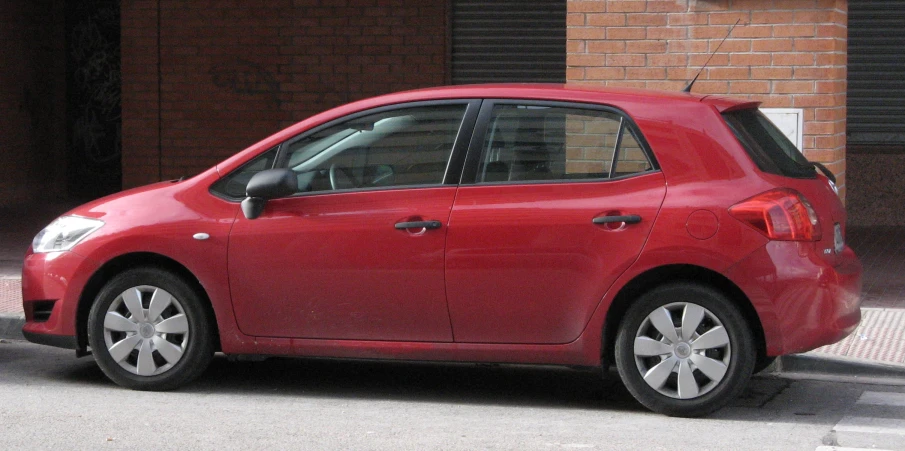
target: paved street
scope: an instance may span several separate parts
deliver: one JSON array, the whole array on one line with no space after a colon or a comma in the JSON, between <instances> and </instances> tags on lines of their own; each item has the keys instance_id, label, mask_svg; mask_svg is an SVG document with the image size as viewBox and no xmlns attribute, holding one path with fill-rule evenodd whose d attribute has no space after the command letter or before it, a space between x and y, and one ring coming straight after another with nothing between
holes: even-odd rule
<instances>
[{"instance_id":1,"label":"paved street","mask_svg":"<svg viewBox=\"0 0 905 451\"><path fill-rule=\"evenodd\" d=\"M412 449L506 449L781 450L831 450L833 445L871 449L905 449L905 387L756 377L747 393L731 406L706 419L676 419L649 413L635 402L614 375L603 381L591 373L553 368L504 367L275 359L259 362L231 362L220 356L198 382L176 393L133 392L116 387L104 377L91 358L75 359L72 352L4 339L0 344L0 449Z\"/></svg>"}]
</instances>

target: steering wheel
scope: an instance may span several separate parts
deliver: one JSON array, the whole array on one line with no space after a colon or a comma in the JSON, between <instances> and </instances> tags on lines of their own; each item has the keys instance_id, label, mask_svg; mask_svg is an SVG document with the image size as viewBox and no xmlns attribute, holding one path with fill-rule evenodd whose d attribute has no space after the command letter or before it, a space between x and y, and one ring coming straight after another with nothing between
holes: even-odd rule
<instances>
[{"instance_id":1,"label":"steering wheel","mask_svg":"<svg viewBox=\"0 0 905 451\"><path fill-rule=\"evenodd\" d=\"M395 175L392 171L378 175L372 180L370 182L370 186L381 186L382 183L386 181L390 184L392 184L393 179Z\"/></svg>"},{"instance_id":2,"label":"steering wheel","mask_svg":"<svg viewBox=\"0 0 905 451\"><path fill-rule=\"evenodd\" d=\"M334 163L329 167L329 179L331 187L334 190L353 188L357 186L354 177L349 172L348 168L341 167Z\"/></svg>"}]
</instances>

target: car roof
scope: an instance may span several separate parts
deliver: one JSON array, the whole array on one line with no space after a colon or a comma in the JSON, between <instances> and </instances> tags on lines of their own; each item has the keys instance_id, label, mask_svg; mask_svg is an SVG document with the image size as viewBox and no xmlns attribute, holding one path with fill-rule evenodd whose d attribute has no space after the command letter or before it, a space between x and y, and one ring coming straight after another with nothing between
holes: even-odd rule
<instances>
[{"instance_id":1,"label":"car roof","mask_svg":"<svg viewBox=\"0 0 905 451\"><path fill-rule=\"evenodd\" d=\"M505 84L481 84L434 87L400 92L367 99L362 102L372 101L376 104L387 104L423 100L432 100L462 98L483 98L555 100L582 101L600 103L617 100L642 100L655 103L659 101L668 102L681 101L700 102L714 105L721 112L729 110L757 107L761 102L704 94L632 88L610 87L595 85L573 84L507 83Z\"/></svg>"}]
</instances>

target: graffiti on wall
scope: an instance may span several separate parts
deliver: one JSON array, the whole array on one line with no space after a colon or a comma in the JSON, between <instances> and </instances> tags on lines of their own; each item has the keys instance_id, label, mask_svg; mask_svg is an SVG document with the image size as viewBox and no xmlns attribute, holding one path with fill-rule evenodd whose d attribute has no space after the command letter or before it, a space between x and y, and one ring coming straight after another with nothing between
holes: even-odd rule
<instances>
[{"instance_id":1,"label":"graffiti on wall","mask_svg":"<svg viewBox=\"0 0 905 451\"><path fill-rule=\"evenodd\" d=\"M120 43L120 0L88 0L79 2L67 2L67 23L68 145L70 156L70 189L91 197L118 190L121 183L121 96Z\"/></svg>"},{"instance_id":2,"label":"graffiti on wall","mask_svg":"<svg viewBox=\"0 0 905 451\"><path fill-rule=\"evenodd\" d=\"M264 96L273 108L279 108L281 103L280 94L280 86L273 72L261 65L242 58L236 58L231 61L215 65L209 71L212 83L219 88L227 90L235 94L257 96Z\"/></svg>"},{"instance_id":3,"label":"graffiti on wall","mask_svg":"<svg viewBox=\"0 0 905 451\"><path fill-rule=\"evenodd\" d=\"M228 61L214 65L208 72L212 84L219 88L235 94L247 96L259 96L267 100L269 106L274 109L280 109L283 104L281 96L283 92L274 70L244 58L237 57ZM306 92L311 97L310 113L344 104L352 100L354 96L349 91L349 83L346 76L331 76L325 81L313 82Z\"/></svg>"}]
</instances>

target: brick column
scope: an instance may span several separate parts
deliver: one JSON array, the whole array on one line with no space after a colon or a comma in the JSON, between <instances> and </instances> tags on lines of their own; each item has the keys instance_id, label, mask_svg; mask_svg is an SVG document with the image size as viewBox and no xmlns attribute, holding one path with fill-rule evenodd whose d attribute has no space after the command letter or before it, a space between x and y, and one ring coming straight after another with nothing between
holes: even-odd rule
<instances>
[{"instance_id":1,"label":"brick column","mask_svg":"<svg viewBox=\"0 0 905 451\"><path fill-rule=\"evenodd\" d=\"M825 163L837 175L841 195L845 194L845 172L847 0L633 0L629 1L568 0L567 80L571 83L585 83L679 91L694 76L736 21L740 22L694 85L693 92L719 94L762 101L764 107L801 108L804 114L803 151L809 159Z\"/></svg>"}]
</instances>

